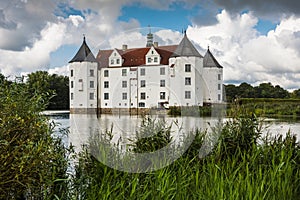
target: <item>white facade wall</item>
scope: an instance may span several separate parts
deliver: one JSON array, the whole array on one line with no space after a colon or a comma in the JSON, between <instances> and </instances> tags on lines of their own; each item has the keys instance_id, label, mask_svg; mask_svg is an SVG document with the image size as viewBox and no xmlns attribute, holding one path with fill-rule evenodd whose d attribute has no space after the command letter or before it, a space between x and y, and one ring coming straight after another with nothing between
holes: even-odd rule
<instances>
[{"instance_id":1,"label":"white facade wall","mask_svg":"<svg viewBox=\"0 0 300 200\"><path fill-rule=\"evenodd\" d=\"M85 62L74 62L69 64L70 80L69 78L70 92L70 107L71 109L75 108L84 108L82 109L91 108L97 108L97 79L98 81L97 74L97 63Z\"/></svg>"},{"instance_id":2,"label":"white facade wall","mask_svg":"<svg viewBox=\"0 0 300 200\"><path fill-rule=\"evenodd\" d=\"M169 67L170 73L170 106L192 106L196 105L201 106L203 105L203 94L201 86L202 85L201 80L202 73L203 69L203 59L196 57L177 57L175 58L170 58L169 64L170 68ZM191 82L190 85L186 83L186 78L190 78ZM186 71L186 65L190 65L190 70ZM190 95L185 94L190 92Z\"/></svg>"},{"instance_id":3,"label":"white facade wall","mask_svg":"<svg viewBox=\"0 0 300 200\"><path fill-rule=\"evenodd\" d=\"M210 68L206 67L203 72L204 82L207 87L206 88L204 96L205 97L204 100L205 102L216 103L221 103L223 100L223 69L221 68Z\"/></svg>"},{"instance_id":4,"label":"white facade wall","mask_svg":"<svg viewBox=\"0 0 300 200\"><path fill-rule=\"evenodd\" d=\"M159 107L161 103L165 103L169 98L169 90L168 86L169 84L168 65L163 65L149 66L143 65L145 66L133 67L122 67L118 68L114 67L103 68L100 70L99 89L99 95L98 93L101 108L142 108ZM103 76L106 73L108 73L108 77ZM161 83L161 79L164 83L164 87ZM109 98L104 100L106 92L106 98Z\"/></svg>"}]
</instances>

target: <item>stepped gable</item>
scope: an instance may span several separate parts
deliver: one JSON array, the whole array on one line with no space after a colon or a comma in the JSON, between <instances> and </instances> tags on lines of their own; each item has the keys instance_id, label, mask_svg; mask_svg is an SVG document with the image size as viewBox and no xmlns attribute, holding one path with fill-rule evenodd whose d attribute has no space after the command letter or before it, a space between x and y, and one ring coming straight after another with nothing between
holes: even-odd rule
<instances>
[{"instance_id":1,"label":"stepped gable","mask_svg":"<svg viewBox=\"0 0 300 200\"><path fill-rule=\"evenodd\" d=\"M203 62L203 67L208 67L213 68L211 67L223 68L218 62L212 54L209 49L209 47L204 57Z\"/></svg>"},{"instance_id":2,"label":"stepped gable","mask_svg":"<svg viewBox=\"0 0 300 200\"><path fill-rule=\"evenodd\" d=\"M187 33L185 33L183 38L179 44L177 48L172 56L173 57L187 56L187 57L191 56L192 57L198 57L203 58L202 54L201 56L200 54L188 38L186 34Z\"/></svg>"},{"instance_id":3,"label":"stepped gable","mask_svg":"<svg viewBox=\"0 0 300 200\"><path fill-rule=\"evenodd\" d=\"M117 49L118 52L121 56L123 60L122 67L131 67L145 65L146 63L146 59L145 61L146 55L150 49L150 47L146 47L142 48L135 48L123 50ZM156 51L160 54L161 60L160 64L164 65L168 65L169 59L176 49L178 45L171 45L167 46L160 46L155 48ZM107 67L109 66L109 57L113 51L114 50L99 50L97 57L97 60L99 63L100 68Z\"/></svg>"},{"instance_id":4,"label":"stepped gable","mask_svg":"<svg viewBox=\"0 0 300 200\"><path fill-rule=\"evenodd\" d=\"M76 62L85 62L83 61L92 62L97 62L97 61L87 44L86 45L85 36L83 39L83 42L81 46L76 54L70 62L69 60L69 63Z\"/></svg>"}]
</instances>

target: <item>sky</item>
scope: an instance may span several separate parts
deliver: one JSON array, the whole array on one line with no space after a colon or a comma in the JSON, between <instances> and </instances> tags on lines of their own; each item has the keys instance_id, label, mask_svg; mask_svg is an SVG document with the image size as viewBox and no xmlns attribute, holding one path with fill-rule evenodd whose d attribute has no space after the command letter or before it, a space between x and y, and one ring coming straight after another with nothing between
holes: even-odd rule
<instances>
[{"instance_id":1,"label":"sky","mask_svg":"<svg viewBox=\"0 0 300 200\"><path fill-rule=\"evenodd\" d=\"M76 53L82 42L84 34L88 44L95 56L99 49L106 49L121 48L123 44L127 44L129 48L136 47L144 47L146 43L146 35L150 29L154 36L154 40L161 45L178 44L182 38L184 29L189 38L203 56L208 47L223 67L225 84L238 84L245 82L255 85L265 82L270 82L274 85L279 85L289 90L300 88L300 0L246 0L242 1L230 0L150 0L28 0L0 0L0 73L12 79L17 76L24 75L39 70L46 70L50 73L67 75L67 65Z\"/></svg>"}]
</instances>

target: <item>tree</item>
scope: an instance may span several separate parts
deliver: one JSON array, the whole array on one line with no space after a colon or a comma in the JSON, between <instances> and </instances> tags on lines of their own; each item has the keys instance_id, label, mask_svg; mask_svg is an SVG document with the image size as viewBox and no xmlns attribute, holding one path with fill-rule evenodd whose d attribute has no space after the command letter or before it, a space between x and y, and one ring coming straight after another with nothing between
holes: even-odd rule
<instances>
[{"instance_id":1,"label":"tree","mask_svg":"<svg viewBox=\"0 0 300 200\"><path fill-rule=\"evenodd\" d=\"M39 71L29 74L28 77L27 84L29 88L30 93L33 94L47 94L47 98L50 98L49 105L48 103L47 109L52 109L50 110L57 109L59 110L64 109L69 109L69 80L67 76L64 76L55 74L51 75L47 73L49 72L43 71Z\"/></svg>"}]
</instances>

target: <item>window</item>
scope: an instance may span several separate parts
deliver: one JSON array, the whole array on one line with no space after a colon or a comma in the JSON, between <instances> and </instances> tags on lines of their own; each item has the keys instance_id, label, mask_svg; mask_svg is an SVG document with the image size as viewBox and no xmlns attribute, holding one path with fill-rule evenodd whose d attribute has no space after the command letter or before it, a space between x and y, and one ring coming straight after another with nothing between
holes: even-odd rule
<instances>
[{"instance_id":1,"label":"window","mask_svg":"<svg viewBox=\"0 0 300 200\"><path fill-rule=\"evenodd\" d=\"M158 58L156 57L154 57L154 62L158 63L156 62L158 62Z\"/></svg>"},{"instance_id":2,"label":"window","mask_svg":"<svg viewBox=\"0 0 300 200\"><path fill-rule=\"evenodd\" d=\"M191 91L185 91L185 99L191 99Z\"/></svg>"},{"instance_id":3,"label":"window","mask_svg":"<svg viewBox=\"0 0 300 200\"><path fill-rule=\"evenodd\" d=\"M190 77L186 77L185 80L185 85L191 85L191 78Z\"/></svg>"},{"instance_id":4,"label":"window","mask_svg":"<svg viewBox=\"0 0 300 200\"><path fill-rule=\"evenodd\" d=\"M74 86L74 84L72 80L71 82L71 88L75 87Z\"/></svg>"},{"instance_id":5,"label":"window","mask_svg":"<svg viewBox=\"0 0 300 200\"><path fill-rule=\"evenodd\" d=\"M218 84L218 90L221 90L221 84Z\"/></svg>"},{"instance_id":6,"label":"window","mask_svg":"<svg viewBox=\"0 0 300 200\"><path fill-rule=\"evenodd\" d=\"M112 58L111 60L111 64L113 65L114 64L114 60Z\"/></svg>"},{"instance_id":7,"label":"window","mask_svg":"<svg viewBox=\"0 0 300 200\"><path fill-rule=\"evenodd\" d=\"M90 81L90 88L94 88L94 81Z\"/></svg>"},{"instance_id":8,"label":"window","mask_svg":"<svg viewBox=\"0 0 300 200\"><path fill-rule=\"evenodd\" d=\"M165 68L161 67L163 68L160 68L160 75L165 75Z\"/></svg>"},{"instance_id":9,"label":"window","mask_svg":"<svg viewBox=\"0 0 300 200\"><path fill-rule=\"evenodd\" d=\"M138 106L139 104L139 107L145 107L145 103L143 102L139 102Z\"/></svg>"},{"instance_id":10,"label":"window","mask_svg":"<svg viewBox=\"0 0 300 200\"><path fill-rule=\"evenodd\" d=\"M89 99L92 100L94 100L94 93L90 93L89 95Z\"/></svg>"},{"instance_id":11,"label":"window","mask_svg":"<svg viewBox=\"0 0 300 200\"><path fill-rule=\"evenodd\" d=\"M118 64L120 64L120 59L117 59L116 62Z\"/></svg>"},{"instance_id":12,"label":"window","mask_svg":"<svg viewBox=\"0 0 300 200\"><path fill-rule=\"evenodd\" d=\"M127 69L122 69L122 76L127 76Z\"/></svg>"},{"instance_id":13,"label":"window","mask_svg":"<svg viewBox=\"0 0 300 200\"><path fill-rule=\"evenodd\" d=\"M145 80L141 80L140 85L140 87L146 87L146 85Z\"/></svg>"},{"instance_id":14,"label":"window","mask_svg":"<svg viewBox=\"0 0 300 200\"><path fill-rule=\"evenodd\" d=\"M70 71L71 77L73 77L73 70Z\"/></svg>"},{"instance_id":15,"label":"window","mask_svg":"<svg viewBox=\"0 0 300 200\"><path fill-rule=\"evenodd\" d=\"M122 93L122 98L123 100L127 100L127 93Z\"/></svg>"},{"instance_id":16,"label":"window","mask_svg":"<svg viewBox=\"0 0 300 200\"><path fill-rule=\"evenodd\" d=\"M94 70L92 69L90 69L90 76L92 76L93 78L94 74Z\"/></svg>"},{"instance_id":17,"label":"window","mask_svg":"<svg viewBox=\"0 0 300 200\"><path fill-rule=\"evenodd\" d=\"M220 102L221 98L221 94L218 94L218 99Z\"/></svg>"},{"instance_id":18,"label":"window","mask_svg":"<svg viewBox=\"0 0 300 200\"><path fill-rule=\"evenodd\" d=\"M104 93L104 100L108 100L109 98L109 93Z\"/></svg>"},{"instance_id":19,"label":"window","mask_svg":"<svg viewBox=\"0 0 300 200\"><path fill-rule=\"evenodd\" d=\"M127 88L127 81L122 81L122 88Z\"/></svg>"},{"instance_id":20,"label":"window","mask_svg":"<svg viewBox=\"0 0 300 200\"><path fill-rule=\"evenodd\" d=\"M185 72L191 72L191 64L185 64Z\"/></svg>"},{"instance_id":21,"label":"window","mask_svg":"<svg viewBox=\"0 0 300 200\"><path fill-rule=\"evenodd\" d=\"M165 87L165 80L160 80L160 87Z\"/></svg>"},{"instance_id":22,"label":"window","mask_svg":"<svg viewBox=\"0 0 300 200\"><path fill-rule=\"evenodd\" d=\"M71 94L71 100L75 99L74 98L74 94L72 92Z\"/></svg>"},{"instance_id":23,"label":"window","mask_svg":"<svg viewBox=\"0 0 300 200\"><path fill-rule=\"evenodd\" d=\"M79 79L79 85L78 89L79 91L83 91L83 79Z\"/></svg>"},{"instance_id":24,"label":"window","mask_svg":"<svg viewBox=\"0 0 300 200\"><path fill-rule=\"evenodd\" d=\"M218 80L221 80L221 74L218 74Z\"/></svg>"},{"instance_id":25,"label":"window","mask_svg":"<svg viewBox=\"0 0 300 200\"><path fill-rule=\"evenodd\" d=\"M140 71L140 75L143 76L145 75L145 68L141 68Z\"/></svg>"},{"instance_id":26,"label":"window","mask_svg":"<svg viewBox=\"0 0 300 200\"><path fill-rule=\"evenodd\" d=\"M166 92L160 92L160 99L165 99L165 95L166 97L165 93Z\"/></svg>"},{"instance_id":27,"label":"window","mask_svg":"<svg viewBox=\"0 0 300 200\"><path fill-rule=\"evenodd\" d=\"M153 58L148 58L148 63L151 63L152 59Z\"/></svg>"},{"instance_id":28,"label":"window","mask_svg":"<svg viewBox=\"0 0 300 200\"><path fill-rule=\"evenodd\" d=\"M109 71L108 70L104 70L104 77L108 77L109 75Z\"/></svg>"},{"instance_id":29,"label":"window","mask_svg":"<svg viewBox=\"0 0 300 200\"><path fill-rule=\"evenodd\" d=\"M146 99L146 94L147 93L144 92L140 93L140 99L142 99L142 100Z\"/></svg>"},{"instance_id":30,"label":"window","mask_svg":"<svg viewBox=\"0 0 300 200\"><path fill-rule=\"evenodd\" d=\"M109 81L104 81L104 88L109 88Z\"/></svg>"}]
</instances>

